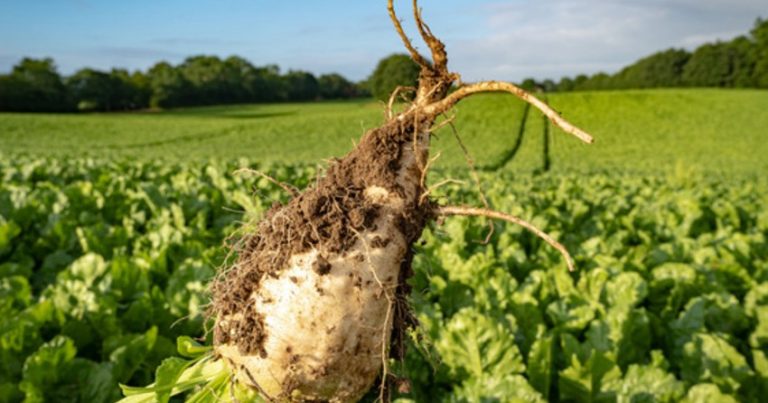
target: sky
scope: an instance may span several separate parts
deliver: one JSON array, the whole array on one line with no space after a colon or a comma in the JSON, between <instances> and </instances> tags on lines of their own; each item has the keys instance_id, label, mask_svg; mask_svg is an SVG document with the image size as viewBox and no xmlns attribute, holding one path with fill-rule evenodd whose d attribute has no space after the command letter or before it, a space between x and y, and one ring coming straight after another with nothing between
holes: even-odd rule
<instances>
[{"instance_id":1,"label":"sky","mask_svg":"<svg viewBox=\"0 0 768 403\"><path fill-rule=\"evenodd\" d=\"M256 65L277 64L284 70L299 69L318 74L338 72L353 80L364 80L382 57L404 50L388 19L385 0L135 0L131 1L61 0L0 0L0 72L7 72L23 57L53 57L61 73L67 75L82 67L144 69L161 60L177 64L192 55L242 56ZM450 68L469 82L483 79L520 80L527 77L540 79L615 71L651 53L672 47L691 49L705 42L730 39L750 31L757 17L768 18L768 1L758 0L420 0L423 15L433 32L446 43ZM426 52L413 25L410 0L395 0L395 7L418 48Z\"/></svg>"}]
</instances>

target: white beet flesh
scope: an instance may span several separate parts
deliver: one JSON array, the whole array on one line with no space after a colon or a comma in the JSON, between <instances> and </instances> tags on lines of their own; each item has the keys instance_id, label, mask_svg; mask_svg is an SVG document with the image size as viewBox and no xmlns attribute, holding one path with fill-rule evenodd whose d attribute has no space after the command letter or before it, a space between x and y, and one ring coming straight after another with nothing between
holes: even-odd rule
<instances>
[{"instance_id":1,"label":"white beet flesh","mask_svg":"<svg viewBox=\"0 0 768 403\"><path fill-rule=\"evenodd\" d=\"M320 251L314 249L291 256L289 266L276 277L267 277L251 295L257 311L264 314L263 325L267 336L263 346L266 354L243 355L233 343L217 345L216 350L234 370L239 381L249 384L274 399L349 401L359 400L377 379L387 353L392 329L393 304L400 271L410 245L397 225L406 203L417 203L420 190L421 170L411 147L404 147L396 180L401 189L400 196L385 184L371 184L363 191L366 200L380 206L373 230L361 230L353 247L341 254L324 256L331 266L330 272L321 274L314 270ZM423 133L415 145L421 154L425 155L429 137ZM219 321L226 324L228 317L219 317Z\"/></svg>"}]
</instances>

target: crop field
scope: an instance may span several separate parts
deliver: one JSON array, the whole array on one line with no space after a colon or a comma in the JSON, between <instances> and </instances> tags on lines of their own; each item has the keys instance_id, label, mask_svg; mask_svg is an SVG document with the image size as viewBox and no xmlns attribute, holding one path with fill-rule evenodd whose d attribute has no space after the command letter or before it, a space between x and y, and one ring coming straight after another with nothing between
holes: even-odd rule
<instances>
[{"instance_id":1,"label":"crop field","mask_svg":"<svg viewBox=\"0 0 768 403\"><path fill-rule=\"evenodd\" d=\"M484 96L461 103L454 123L478 168L481 188L493 208L525 218L559 239L575 258L577 270L570 273L558 252L520 227L497 224L489 243L483 243L489 226L481 219L451 218L428 228L417 247L410 302L420 325L410 338L405 362L391 365L395 376L406 380L394 398L404 402L448 401L703 402L758 401L768 394L768 159L768 91L662 90L553 94L548 102L598 139L594 146L583 146L546 123L540 114L508 96ZM202 342L207 338L204 316L209 300L205 286L227 259L228 236L290 195L268 180L238 168L255 168L303 189L323 170L323 160L346 153L363 132L383 120L381 104L363 102L257 105L200 108L152 113L73 115L0 114L0 402L111 402L121 397L120 385L150 385L192 337ZM456 179L434 190L437 201L482 205L451 129L439 130L433 152L443 150L430 183ZM228 392L226 381L209 398ZM164 376L153 389L161 397Z\"/></svg>"},{"instance_id":2,"label":"crop field","mask_svg":"<svg viewBox=\"0 0 768 403\"><path fill-rule=\"evenodd\" d=\"M588 128L598 139L593 146L585 146L546 124L541 114L509 95L484 95L469 99L458 106L455 127L480 168L490 169L505 167L521 173L540 170L548 159L550 169L567 172L621 171L647 173L666 172L679 166L706 172L752 172L768 169L768 144L765 140L768 124L768 92L755 90L688 89L683 90L608 91L549 95L549 102L575 124ZM32 155L160 158L189 160L230 159L245 157L261 163L314 163L345 154L366 130L377 126L384 118L382 103L368 101L351 101L307 104L277 104L192 108L159 113L121 113L85 115L0 114L0 152ZM449 127L439 130L433 151L442 151L437 167L465 167L465 159Z\"/></svg>"}]
</instances>

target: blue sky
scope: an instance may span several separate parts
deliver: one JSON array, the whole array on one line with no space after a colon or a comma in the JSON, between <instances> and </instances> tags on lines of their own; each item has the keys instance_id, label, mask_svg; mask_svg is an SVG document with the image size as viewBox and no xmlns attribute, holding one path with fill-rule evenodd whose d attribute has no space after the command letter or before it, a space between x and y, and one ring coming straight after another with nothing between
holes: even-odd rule
<instances>
[{"instance_id":1,"label":"blue sky","mask_svg":"<svg viewBox=\"0 0 768 403\"><path fill-rule=\"evenodd\" d=\"M249 0L157 0L153 1L37 0L22 1L0 0L0 72L6 72L24 56L54 57L61 73L69 74L82 67L144 69L162 59L176 64L188 56L197 54L240 55L257 65L276 63L284 69L304 69L316 74L339 72L354 80L364 79L373 69L378 59L403 49L389 22L384 0ZM461 73L465 80L494 79L518 80L525 77L550 78L602 71L613 72L647 54L671 47L693 48L703 42L729 38L748 32L758 16L768 17L768 3L764 0L474 0L421 0L425 18L432 29L447 45L451 69ZM411 20L410 1L398 0L395 4L406 23ZM417 35L411 24L405 24L412 36Z\"/></svg>"}]
</instances>

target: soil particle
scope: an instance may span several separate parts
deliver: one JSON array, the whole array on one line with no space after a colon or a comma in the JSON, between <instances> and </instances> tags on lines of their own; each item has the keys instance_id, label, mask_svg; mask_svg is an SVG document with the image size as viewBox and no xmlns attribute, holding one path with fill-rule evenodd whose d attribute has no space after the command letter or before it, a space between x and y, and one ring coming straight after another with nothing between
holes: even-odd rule
<instances>
[{"instance_id":1,"label":"soil particle","mask_svg":"<svg viewBox=\"0 0 768 403\"><path fill-rule=\"evenodd\" d=\"M375 236L371 241L370 243L371 247L376 249L380 248L384 248L389 244L390 240L389 238L383 238L379 236Z\"/></svg>"},{"instance_id":2,"label":"soil particle","mask_svg":"<svg viewBox=\"0 0 768 403\"><path fill-rule=\"evenodd\" d=\"M237 321L233 321L233 323L229 328L227 333L222 332L218 335L222 338L220 342L227 343L231 339L238 340L242 340L242 344L238 343L238 349L248 351L252 354L256 353L262 358L267 358L267 353L263 346L265 336L263 319L263 315L257 312L254 308L254 304L250 303L245 308L241 319Z\"/></svg>"},{"instance_id":3,"label":"soil particle","mask_svg":"<svg viewBox=\"0 0 768 403\"><path fill-rule=\"evenodd\" d=\"M320 275L328 274L331 270L331 265L324 256L318 255L316 259L313 263L313 270Z\"/></svg>"}]
</instances>

